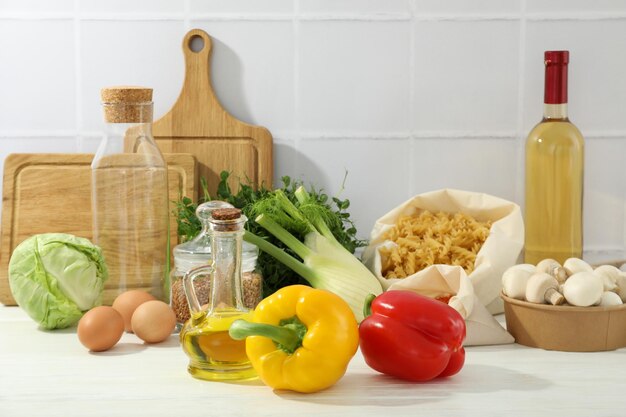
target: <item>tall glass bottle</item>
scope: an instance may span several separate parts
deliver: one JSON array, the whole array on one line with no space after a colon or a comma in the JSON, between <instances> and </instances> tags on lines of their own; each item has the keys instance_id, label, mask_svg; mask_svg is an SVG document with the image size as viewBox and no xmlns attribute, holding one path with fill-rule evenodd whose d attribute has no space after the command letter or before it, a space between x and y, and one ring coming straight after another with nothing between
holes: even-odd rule
<instances>
[{"instance_id":1,"label":"tall glass bottle","mask_svg":"<svg viewBox=\"0 0 626 417\"><path fill-rule=\"evenodd\" d=\"M165 288L168 260L168 215L169 211L167 165L152 136L152 116L153 112L152 89L136 87L112 87L101 90L106 126L105 135L92 162L92 208L94 241L103 251L110 278L105 284L103 303L110 305L118 294L128 289L141 289L149 292L158 298L166 301L170 291Z\"/></svg>"},{"instance_id":2,"label":"tall glass bottle","mask_svg":"<svg viewBox=\"0 0 626 417\"><path fill-rule=\"evenodd\" d=\"M545 51L545 75L544 116L542 121L533 128L526 141L525 184L525 262L535 264L544 258L552 258L561 262L570 257L582 257L582 212L583 190L584 140L579 130L569 121L567 111L568 71L569 51Z\"/></svg>"}]
</instances>

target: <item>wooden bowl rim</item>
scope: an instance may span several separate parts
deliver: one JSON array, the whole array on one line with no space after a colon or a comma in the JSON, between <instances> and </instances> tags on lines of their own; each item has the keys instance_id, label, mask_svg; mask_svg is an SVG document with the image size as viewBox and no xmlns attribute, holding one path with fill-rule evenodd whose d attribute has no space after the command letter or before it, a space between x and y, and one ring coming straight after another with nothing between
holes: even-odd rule
<instances>
[{"instance_id":1,"label":"wooden bowl rim","mask_svg":"<svg viewBox=\"0 0 626 417\"><path fill-rule=\"evenodd\" d=\"M504 301L506 303L535 310L544 311L556 311L566 313L596 313L617 312L626 311L626 304L616 306L604 307L598 306L582 307L566 305L557 306L545 304L539 304L511 298L502 293L501 292L501 297Z\"/></svg>"}]
</instances>

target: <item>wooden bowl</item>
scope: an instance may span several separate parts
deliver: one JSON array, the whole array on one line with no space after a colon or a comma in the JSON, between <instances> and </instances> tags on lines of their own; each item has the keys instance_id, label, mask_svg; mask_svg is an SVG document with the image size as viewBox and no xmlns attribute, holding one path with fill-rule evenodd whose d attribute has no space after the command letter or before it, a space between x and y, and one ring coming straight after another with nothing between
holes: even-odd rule
<instances>
[{"instance_id":1,"label":"wooden bowl","mask_svg":"<svg viewBox=\"0 0 626 417\"><path fill-rule=\"evenodd\" d=\"M502 294L501 296L504 301L504 306L507 329L514 337L517 343L528 346L550 350L577 352L588 352L614 350L626 346L626 304L612 307L591 307L557 306L541 304L537 304L510 298Z\"/></svg>"}]
</instances>

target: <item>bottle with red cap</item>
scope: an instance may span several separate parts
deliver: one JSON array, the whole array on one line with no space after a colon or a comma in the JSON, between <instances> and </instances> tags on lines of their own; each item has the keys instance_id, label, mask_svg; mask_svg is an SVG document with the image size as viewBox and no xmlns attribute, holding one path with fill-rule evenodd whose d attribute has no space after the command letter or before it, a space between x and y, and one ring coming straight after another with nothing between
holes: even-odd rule
<instances>
[{"instance_id":1,"label":"bottle with red cap","mask_svg":"<svg viewBox=\"0 0 626 417\"><path fill-rule=\"evenodd\" d=\"M569 51L545 51L545 61L544 117L531 131L526 142L525 171L525 262L535 264L543 259L552 258L562 263L569 257L582 258L582 233L584 140L582 135L575 125L570 122L567 111L568 95L568 73Z\"/></svg>"}]
</instances>

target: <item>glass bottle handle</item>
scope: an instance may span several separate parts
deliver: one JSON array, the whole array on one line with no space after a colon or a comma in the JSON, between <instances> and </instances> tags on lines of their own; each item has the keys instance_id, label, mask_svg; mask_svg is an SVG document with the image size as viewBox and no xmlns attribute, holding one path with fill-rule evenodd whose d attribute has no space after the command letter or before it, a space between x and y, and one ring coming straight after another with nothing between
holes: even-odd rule
<instances>
[{"instance_id":1,"label":"glass bottle handle","mask_svg":"<svg viewBox=\"0 0 626 417\"><path fill-rule=\"evenodd\" d=\"M204 274L212 274L214 268L210 265L205 265L192 269L185 274L183 280L183 285L189 306L190 312L192 317L196 314L202 311L201 305L198 300L194 285L194 281L199 275Z\"/></svg>"}]
</instances>

